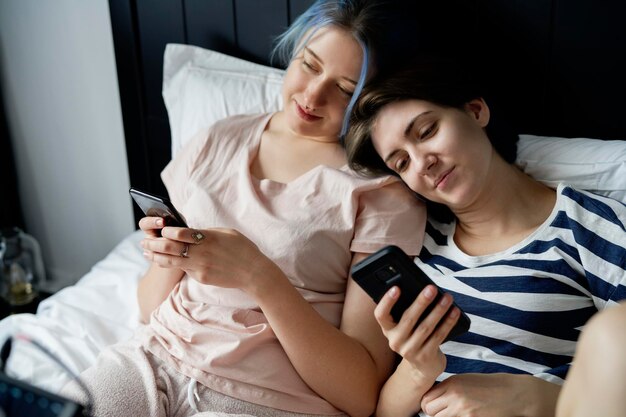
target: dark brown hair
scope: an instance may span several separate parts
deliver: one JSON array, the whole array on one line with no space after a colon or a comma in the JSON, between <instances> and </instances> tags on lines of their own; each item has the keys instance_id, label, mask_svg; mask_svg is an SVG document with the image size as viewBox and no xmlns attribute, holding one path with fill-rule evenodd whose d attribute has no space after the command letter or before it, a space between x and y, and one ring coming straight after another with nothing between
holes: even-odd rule
<instances>
[{"instance_id":1,"label":"dark brown hair","mask_svg":"<svg viewBox=\"0 0 626 417\"><path fill-rule=\"evenodd\" d=\"M474 99L483 97L482 89L471 72L466 69L473 67L469 63L460 60L440 59L422 57L406 66L390 73L381 73L364 89L351 114L350 125L344 145L346 149L349 165L353 170L369 176L377 176L383 174L396 174L387 167L374 148L371 137L372 128L378 114L383 107L391 103L407 100L424 100L442 107L463 109L465 104ZM509 163L515 161L517 136L505 125L494 121L492 108L487 134L496 151ZM435 214L431 209L430 213L441 220L450 220L449 210L443 209L442 205L436 205ZM442 216L436 216L439 211Z\"/></svg>"}]
</instances>

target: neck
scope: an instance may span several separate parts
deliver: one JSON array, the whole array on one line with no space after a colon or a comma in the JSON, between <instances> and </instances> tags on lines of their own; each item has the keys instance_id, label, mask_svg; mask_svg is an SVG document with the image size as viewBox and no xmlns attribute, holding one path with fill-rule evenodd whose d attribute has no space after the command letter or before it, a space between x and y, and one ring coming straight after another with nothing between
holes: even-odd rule
<instances>
[{"instance_id":1,"label":"neck","mask_svg":"<svg viewBox=\"0 0 626 417\"><path fill-rule=\"evenodd\" d=\"M284 111L280 111L271 119L268 128L272 130L285 140L296 141L300 144L307 144L305 143L315 144L332 145L341 147L340 141L338 136L325 136L303 135L294 132L285 122Z\"/></svg>"},{"instance_id":2,"label":"neck","mask_svg":"<svg viewBox=\"0 0 626 417\"><path fill-rule=\"evenodd\" d=\"M549 188L527 176L517 168L498 157L487 182L473 203L468 207L455 211L457 219L457 235L477 239L490 239L501 237L509 239L513 236L524 236L532 232L545 221L552 211L555 203L555 191Z\"/></svg>"}]
</instances>

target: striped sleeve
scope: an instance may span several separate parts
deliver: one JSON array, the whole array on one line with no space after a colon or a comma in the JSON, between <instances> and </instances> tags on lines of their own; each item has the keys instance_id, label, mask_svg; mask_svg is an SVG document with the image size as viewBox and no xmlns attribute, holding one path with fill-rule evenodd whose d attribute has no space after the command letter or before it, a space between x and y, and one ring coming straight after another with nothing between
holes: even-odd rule
<instances>
[{"instance_id":1,"label":"striped sleeve","mask_svg":"<svg viewBox=\"0 0 626 417\"><path fill-rule=\"evenodd\" d=\"M552 226L570 228L578 252L590 293L598 309L614 304L621 300L626 299L626 207L622 203L612 199L577 190L563 186L562 195L567 198L566 210L559 213Z\"/></svg>"}]
</instances>

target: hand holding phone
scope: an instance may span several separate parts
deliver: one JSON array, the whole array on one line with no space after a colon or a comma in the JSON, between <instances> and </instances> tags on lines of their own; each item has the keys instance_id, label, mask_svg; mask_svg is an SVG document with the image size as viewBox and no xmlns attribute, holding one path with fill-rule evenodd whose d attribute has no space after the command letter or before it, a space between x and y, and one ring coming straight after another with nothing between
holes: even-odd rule
<instances>
[{"instance_id":1,"label":"hand holding phone","mask_svg":"<svg viewBox=\"0 0 626 417\"><path fill-rule=\"evenodd\" d=\"M133 199L142 210L146 216L153 217L160 217L164 219L166 226L188 227L183 217L176 209L169 199L162 197L143 191L134 188L130 188L129 193Z\"/></svg>"},{"instance_id":2,"label":"hand holding phone","mask_svg":"<svg viewBox=\"0 0 626 417\"><path fill-rule=\"evenodd\" d=\"M424 288L428 285L434 285L438 289L438 294L421 316L416 326L426 317L443 296L443 291L416 265L412 259L396 246L391 245L378 251L352 267L351 273L353 278L370 296L377 304L388 290L395 286L400 287L400 295L391 311L391 315L397 323L406 309L410 306ZM469 330L470 324L470 318L454 303L452 304L460 309L460 316L456 324L447 336L446 341L454 338Z\"/></svg>"}]
</instances>

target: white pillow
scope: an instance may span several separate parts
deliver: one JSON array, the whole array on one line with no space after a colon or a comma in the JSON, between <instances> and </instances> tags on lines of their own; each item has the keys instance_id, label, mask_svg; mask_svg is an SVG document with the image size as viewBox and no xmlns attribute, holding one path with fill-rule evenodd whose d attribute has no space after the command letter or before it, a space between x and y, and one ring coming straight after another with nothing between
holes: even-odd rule
<instances>
[{"instance_id":1,"label":"white pillow","mask_svg":"<svg viewBox=\"0 0 626 417\"><path fill-rule=\"evenodd\" d=\"M534 178L554 188L560 182L564 182L575 187L610 197L626 203L626 140L605 140L582 138L569 138L547 137L528 135L521 135L517 148L517 158L516 163L528 174Z\"/></svg>"},{"instance_id":2,"label":"white pillow","mask_svg":"<svg viewBox=\"0 0 626 417\"><path fill-rule=\"evenodd\" d=\"M257 64L213 51L194 46L178 44L167 44L164 55L164 72L162 93L168 114L172 138L172 158L176 155L177 151L197 132L228 116L239 114L271 112L279 110L282 106L281 88L284 71L270 67Z\"/></svg>"},{"instance_id":3,"label":"white pillow","mask_svg":"<svg viewBox=\"0 0 626 417\"><path fill-rule=\"evenodd\" d=\"M164 61L163 97L167 108L172 137L172 156L198 131L227 116L238 114L276 111L282 107L281 87L284 71L253 63L199 47L179 44L168 44L165 50ZM575 187L606 195L626 203L626 141L605 141L596 139L544 137L528 135L520 135L517 152L517 164L527 173L536 179L554 187L560 182L568 183Z\"/></svg>"}]
</instances>

